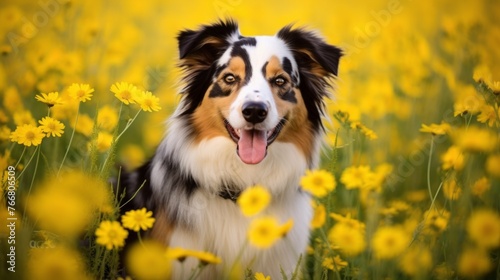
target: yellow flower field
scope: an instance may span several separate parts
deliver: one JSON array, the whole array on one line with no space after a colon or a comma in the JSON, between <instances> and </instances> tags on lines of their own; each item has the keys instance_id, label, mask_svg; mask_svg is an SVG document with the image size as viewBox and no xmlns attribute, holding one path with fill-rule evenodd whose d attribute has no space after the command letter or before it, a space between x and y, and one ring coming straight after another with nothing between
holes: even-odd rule
<instances>
[{"instance_id":1,"label":"yellow flower field","mask_svg":"<svg viewBox=\"0 0 500 280\"><path fill-rule=\"evenodd\" d=\"M500 279L500 2L493 0L463 1L356 0L352 1L288 1L238 0L190 1L2 0L0 6L0 176L3 193L0 210L1 279L124 279L118 273L120 255L127 234L136 234L142 244L131 248L126 260L134 279L167 279L173 263L195 258L199 264L196 270L184 272L186 279L195 279L204 268L225 261L212 253L165 247L146 238L143 233L155 223L150 209L139 209L120 216L119 207L125 203L109 184L109 178L119 176L116 162L130 169L137 167L152 155L164 132L164 121L178 104L179 71L176 67L178 55L176 36L179 31L226 18L238 20L242 35L273 34L287 24L315 29L331 44L339 46L346 54L341 60L332 98L327 101L325 144L318 169L308 171L301 179L301 188L311 194L315 214L311 226L311 244L297 267L296 279ZM293 220L283 224L260 213L273 199L263 186L255 186L241 196L237 204L251 221L247 245L266 250L293 228ZM245 275L245 279L270 279L267 275L234 264L228 276Z\"/></svg>"}]
</instances>

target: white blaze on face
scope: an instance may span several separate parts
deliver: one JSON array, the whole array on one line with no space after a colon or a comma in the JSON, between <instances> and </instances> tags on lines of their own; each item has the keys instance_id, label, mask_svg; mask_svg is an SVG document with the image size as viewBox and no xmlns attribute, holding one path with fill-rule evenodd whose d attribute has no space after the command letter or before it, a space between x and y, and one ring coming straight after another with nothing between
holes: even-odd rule
<instances>
[{"instance_id":1,"label":"white blaze on face","mask_svg":"<svg viewBox=\"0 0 500 280\"><path fill-rule=\"evenodd\" d=\"M292 67L297 70L297 67L290 51L284 42L276 37L268 36L256 36L256 46L242 44L241 48L245 51L248 56L248 60L244 59L245 67L251 73L244 73L248 78L249 74L251 79L245 78L237 96L230 106L227 120L239 135L238 148L238 153L242 161L249 164L256 164L260 162L265 158L267 151L267 140L281 120L283 116L279 116L276 104L270 84L266 78L264 69L271 57L277 57L281 62L285 56L292 62ZM257 123L253 123L246 120L242 113L245 104L256 103L266 106L267 114L264 120ZM218 65L220 66L226 64L231 60L234 47L230 47L219 60Z\"/></svg>"}]
</instances>

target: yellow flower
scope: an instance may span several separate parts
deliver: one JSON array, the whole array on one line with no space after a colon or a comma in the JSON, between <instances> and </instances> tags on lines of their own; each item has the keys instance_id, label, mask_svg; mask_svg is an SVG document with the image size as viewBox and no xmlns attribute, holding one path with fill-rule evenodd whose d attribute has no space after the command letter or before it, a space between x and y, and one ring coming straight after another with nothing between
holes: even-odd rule
<instances>
[{"instance_id":1,"label":"yellow flower","mask_svg":"<svg viewBox=\"0 0 500 280\"><path fill-rule=\"evenodd\" d=\"M0 141L6 141L8 140L11 133L11 131L7 126L3 125L1 126L0 127Z\"/></svg>"},{"instance_id":2,"label":"yellow flower","mask_svg":"<svg viewBox=\"0 0 500 280\"><path fill-rule=\"evenodd\" d=\"M100 245L105 246L108 250L112 250L114 247L117 248L123 247L126 239L128 235L128 231L127 231L121 226L119 222L115 221L102 221L99 226L99 228L95 232L96 237L97 235L96 243Z\"/></svg>"},{"instance_id":3,"label":"yellow flower","mask_svg":"<svg viewBox=\"0 0 500 280\"><path fill-rule=\"evenodd\" d=\"M324 197L330 192L334 190L336 186L336 182L334 176L329 172L325 170L306 170L306 174L300 179L300 184L302 188L317 197Z\"/></svg>"},{"instance_id":4,"label":"yellow flower","mask_svg":"<svg viewBox=\"0 0 500 280\"><path fill-rule=\"evenodd\" d=\"M292 229L294 224L293 219L289 219L286 223L280 226L280 235L282 236L286 236L288 232Z\"/></svg>"},{"instance_id":5,"label":"yellow flower","mask_svg":"<svg viewBox=\"0 0 500 280\"><path fill-rule=\"evenodd\" d=\"M476 181L472 187L472 194L477 196L481 196L487 191L490 189L491 185L490 181L486 177L482 177Z\"/></svg>"},{"instance_id":6,"label":"yellow flower","mask_svg":"<svg viewBox=\"0 0 500 280\"><path fill-rule=\"evenodd\" d=\"M122 221L123 227L130 229L137 232L142 229L142 230L146 230L153 227L155 220L152 216L152 211L147 211L146 208L143 208L138 210L132 210L125 213L122 217Z\"/></svg>"},{"instance_id":7,"label":"yellow flower","mask_svg":"<svg viewBox=\"0 0 500 280\"><path fill-rule=\"evenodd\" d=\"M50 136L55 137L55 136L60 137L64 133L63 129L65 128L64 124L63 124L59 121L50 117L44 117L43 119L39 121L41 128L44 133L46 133L46 136Z\"/></svg>"},{"instance_id":8,"label":"yellow flower","mask_svg":"<svg viewBox=\"0 0 500 280\"><path fill-rule=\"evenodd\" d=\"M358 121L353 121L350 126L352 129L356 129L358 130L368 138L368 139L373 140L377 139L378 137L374 131L368 128L360 122Z\"/></svg>"},{"instance_id":9,"label":"yellow flower","mask_svg":"<svg viewBox=\"0 0 500 280\"><path fill-rule=\"evenodd\" d=\"M28 256L27 269L27 279L36 279L45 280L62 279L89 280L93 278L86 273L85 262L82 256L75 250L74 250L59 245L53 248L36 248L30 249Z\"/></svg>"},{"instance_id":10,"label":"yellow flower","mask_svg":"<svg viewBox=\"0 0 500 280\"><path fill-rule=\"evenodd\" d=\"M282 236L280 228L278 222L275 218L271 217L264 217L253 220L250 224L248 232L248 237L251 244L256 247L264 249L270 247Z\"/></svg>"},{"instance_id":11,"label":"yellow flower","mask_svg":"<svg viewBox=\"0 0 500 280\"><path fill-rule=\"evenodd\" d=\"M480 128L475 126L470 126L466 129L461 129L457 131L452 134L452 138L456 146L463 151L482 152L490 152L494 150L498 145L498 136L493 132L489 130Z\"/></svg>"},{"instance_id":12,"label":"yellow flower","mask_svg":"<svg viewBox=\"0 0 500 280\"><path fill-rule=\"evenodd\" d=\"M81 233L91 221L92 217L92 208L90 203L70 190L57 188L54 186L40 187L34 194L29 197L27 209L29 214L41 229L47 230L66 237L74 237ZM57 186L64 186L60 182Z\"/></svg>"},{"instance_id":13,"label":"yellow flower","mask_svg":"<svg viewBox=\"0 0 500 280\"><path fill-rule=\"evenodd\" d=\"M109 134L111 133L103 132L99 132L97 136L96 143L97 150L100 152L105 152L110 148L113 141L113 135Z\"/></svg>"},{"instance_id":14,"label":"yellow flower","mask_svg":"<svg viewBox=\"0 0 500 280\"><path fill-rule=\"evenodd\" d=\"M500 154L489 155L488 157L485 164L485 168L486 170L489 174L498 178L500 178Z\"/></svg>"},{"instance_id":15,"label":"yellow flower","mask_svg":"<svg viewBox=\"0 0 500 280\"><path fill-rule=\"evenodd\" d=\"M340 181L345 185L346 189L363 188L370 188L374 186L376 182L375 178L375 174L371 171L369 166L361 165L363 166L353 166L346 168L343 172L341 176Z\"/></svg>"},{"instance_id":16,"label":"yellow flower","mask_svg":"<svg viewBox=\"0 0 500 280\"><path fill-rule=\"evenodd\" d=\"M36 123L35 119L33 118L31 112L29 111L22 110L14 112L13 116L14 122L17 126L25 125L26 124L31 125L35 125Z\"/></svg>"},{"instance_id":17,"label":"yellow flower","mask_svg":"<svg viewBox=\"0 0 500 280\"><path fill-rule=\"evenodd\" d=\"M13 113L14 113L19 110L23 110L23 104L22 99L17 88L13 86L10 86L5 89L2 89L3 100L3 104L2 105L6 108L8 112Z\"/></svg>"},{"instance_id":18,"label":"yellow flower","mask_svg":"<svg viewBox=\"0 0 500 280\"><path fill-rule=\"evenodd\" d=\"M75 130L80 133L88 137L92 135L94 127L94 120L91 118L86 114L83 114L79 115L78 120L76 124ZM75 125L75 121L71 121L69 125L74 126Z\"/></svg>"},{"instance_id":19,"label":"yellow flower","mask_svg":"<svg viewBox=\"0 0 500 280\"><path fill-rule=\"evenodd\" d=\"M338 246L342 252L349 256L355 256L363 252L366 247L365 237L364 234L364 230L354 227L350 224L342 222L338 222L330 230L328 236L329 240L334 246Z\"/></svg>"},{"instance_id":20,"label":"yellow flower","mask_svg":"<svg viewBox=\"0 0 500 280\"><path fill-rule=\"evenodd\" d=\"M447 134L450 130L451 128L449 124L445 123L440 123L442 124L432 124L428 125L422 124L420 131L426 133L430 133L434 135L442 135Z\"/></svg>"},{"instance_id":21,"label":"yellow flower","mask_svg":"<svg viewBox=\"0 0 500 280\"><path fill-rule=\"evenodd\" d=\"M37 95L36 94L35 99L45 104L49 107L53 107L54 105L58 105L63 103L60 97L58 92L52 92L48 93L41 93L41 95Z\"/></svg>"},{"instance_id":22,"label":"yellow flower","mask_svg":"<svg viewBox=\"0 0 500 280\"><path fill-rule=\"evenodd\" d=\"M450 200L458 200L462 194L462 190L459 186L454 178L451 178L446 180L443 184L443 193L446 198Z\"/></svg>"},{"instance_id":23,"label":"yellow flower","mask_svg":"<svg viewBox=\"0 0 500 280\"><path fill-rule=\"evenodd\" d=\"M447 227L450 216L450 213L447 211L442 209L432 208L432 209L425 212L424 215L425 219L424 220L424 232L431 234L443 232Z\"/></svg>"},{"instance_id":24,"label":"yellow flower","mask_svg":"<svg viewBox=\"0 0 500 280\"><path fill-rule=\"evenodd\" d=\"M111 86L110 91L114 93L117 98L122 102L127 105L136 103L136 100L141 93L137 87L133 85L126 82L117 82Z\"/></svg>"},{"instance_id":25,"label":"yellow flower","mask_svg":"<svg viewBox=\"0 0 500 280\"><path fill-rule=\"evenodd\" d=\"M339 271L341 270L348 265L348 262L341 259L339 255L336 255L336 256L332 258L332 257L325 258L322 263L322 266L330 270L335 271Z\"/></svg>"},{"instance_id":26,"label":"yellow flower","mask_svg":"<svg viewBox=\"0 0 500 280\"><path fill-rule=\"evenodd\" d=\"M173 248L169 247L166 252L165 256L169 259L173 260L177 260L181 262L183 262L186 258L190 256L191 251L189 250L177 247Z\"/></svg>"},{"instance_id":27,"label":"yellow flower","mask_svg":"<svg viewBox=\"0 0 500 280\"><path fill-rule=\"evenodd\" d=\"M169 279L171 271L171 260L165 256L165 249L162 244L151 240L146 240L141 243L134 244L127 253L126 258L127 271L134 277L138 279L143 279L152 280Z\"/></svg>"},{"instance_id":28,"label":"yellow flower","mask_svg":"<svg viewBox=\"0 0 500 280\"><path fill-rule=\"evenodd\" d=\"M324 205L323 204L319 204L314 206L314 214L310 225L312 229L314 229L319 228L323 226L326 220L326 209Z\"/></svg>"},{"instance_id":29,"label":"yellow flower","mask_svg":"<svg viewBox=\"0 0 500 280\"><path fill-rule=\"evenodd\" d=\"M17 127L15 131L11 133L10 137L12 142L16 142L23 145L28 146L28 147L32 145L37 146L42 143L42 139L46 136L43 132L41 127L37 127L33 125L29 125L25 124Z\"/></svg>"},{"instance_id":30,"label":"yellow flower","mask_svg":"<svg viewBox=\"0 0 500 280\"><path fill-rule=\"evenodd\" d=\"M477 248L468 248L463 251L458 258L457 269L458 274L465 277L471 278L478 279L485 274L491 270L492 264L488 253L484 250Z\"/></svg>"},{"instance_id":31,"label":"yellow flower","mask_svg":"<svg viewBox=\"0 0 500 280\"><path fill-rule=\"evenodd\" d=\"M271 277L270 276L266 276L262 273L261 272L257 272L256 274L255 272L254 279L257 280L271 280Z\"/></svg>"},{"instance_id":32,"label":"yellow flower","mask_svg":"<svg viewBox=\"0 0 500 280\"><path fill-rule=\"evenodd\" d=\"M397 226L386 226L382 227L379 227L374 234L372 240L372 248L374 252L376 258L381 259L390 259L398 256L404 252L408 247L410 243L411 239L410 235L405 231L403 227Z\"/></svg>"},{"instance_id":33,"label":"yellow flower","mask_svg":"<svg viewBox=\"0 0 500 280\"><path fill-rule=\"evenodd\" d=\"M244 215L248 217L256 215L265 209L269 204L271 200L271 195L267 189L260 185L256 185L251 187L250 187L243 191L243 192L237 200L237 204L239 205L240 209Z\"/></svg>"},{"instance_id":34,"label":"yellow flower","mask_svg":"<svg viewBox=\"0 0 500 280\"><path fill-rule=\"evenodd\" d=\"M432 259L432 254L429 248L422 246L411 246L409 250L404 253L399 261L399 266L403 272L410 276L414 277L420 275L425 275L431 269L433 264Z\"/></svg>"},{"instance_id":35,"label":"yellow flower","mask_svg":"<svg viewBox=\"0 0 500 280\"><path fill-rule=\"evenodd\" d=\"M145 155L144 150L140 147L136 145L132 144L127 145L121 149L121 153L120 159L121 157L121 162L123 162L126 169L127 170L132 170L142 165L145 161Z\"/></svg>"},{"instance_id":36,"label":"yellow flower","mask_svg":"<svg viewBox=\"0 0 500 280\"><path fill-rule=\"evenodd\" d=\"M500 81L491 81L488 85L493 92L493 93L497 95L500 94Z\"/></svg>"},{"instance_id":37,"label":"yellow flower","mask_svg":"<svg viewBox=\"0 0 500 280\"><path fill-rule=\"evenodd\" d=\"M80 102L85 102L91 99L94 89L89 86L91 85L87 84L81 84L73 83L67 90L69 94L69 96L76 100Z\"/></svg>"},{"instance_id":38,"label":"yellow flower","mask_svg":"<svg viewBox=\"0 0 500 280\"><path fill-rule=\"evenodd\" d=\"M217 256L209 252L199 251L191 251L190 256L197 258L203 265L212 264L218 264L222 262L221 258L217 257Z\"/></svg>"},{"instance_id":39,"label":"yellow flower","mask_svg":"<svg viewBox=\"0 0 500 280\"><path fill-rule=\"evenodd\" d=\"M107 105L104 106L98 110L97 117L97 125L101 128L108 131L113 131L116 127L118 123L118 115L117 110Z\"/></svg>"},{"instance_id":40,"label":"yellow flower","mask_svg":"<svg viewBox=\"0 0 500 280\"><path fill-rule=\"evenodd\" d=\"M488 209L478 209L473 211L471 215L467 221L466 228L470 238L478 245L486 249L500 247L500 216L498 213Z\"/></svg>"},{"instance_id":41,"label":"yellow flower","mask_svg":"<svg viewBox=\"0 0 500 280\"><path fill-rule=\"evenodd\" d=\"M477 117L477 120L482 123L487 123L489 127L493 127L497 121L498 117L497 112L498 110L493 107L494 106L484 104L480 109L480 113Z\"/></svg>"},{"instance_id":42,"label":"yellow flower","mask_svg":"<svg viewBox=\"0 0 500 280\"><path fill-rule=\"evenodd\" d=\"M155 96L150 92L148 91L143 91L145 92L140 92L137 96L135 100L138 105L140 106L143 111L153 112L154 111L158 111L162 108L159 105L159 98Z\"/></svg>"},{"instance_id":43,"label":"yellow flower","mask_svg":"<svg viewBox=\"0 0 500 280\"><path fill-rule=\"evenodd\" d=\"M441 157L441 161L443 162L442 166L443 170L453 169L456 170L462 170L465 162L463 152L456 146L451 146Z\"/></svg>"},{"instance_id":44,"label":"yellow flower","mask_svg":"<svg viewBox=\"0 0 500 280\"><path fill-rule=\"evenodd\" d=\"M330 213L330 217L331 217L336 221L340 223L344 223L351 227L355 228L353 229L358 229L362 231L366 230L365 229L365 224L353 218L352 218L350 213L348 213L345 217L339 214L334 213Z\"/></svg>"}]
</instances>

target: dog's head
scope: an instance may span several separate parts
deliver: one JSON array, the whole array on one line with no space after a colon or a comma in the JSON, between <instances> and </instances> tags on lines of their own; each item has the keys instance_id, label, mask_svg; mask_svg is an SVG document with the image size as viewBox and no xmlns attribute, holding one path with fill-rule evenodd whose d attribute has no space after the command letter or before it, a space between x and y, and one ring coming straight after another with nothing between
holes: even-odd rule
<instances>
[{"instance_id":1,"label":"dog's head","mask_svg":"<svg viewBox=\"0 0 500 280\"><path fill-rule=\"evenodd\" d=\"M299 29L293 29L289 26L283 28L274 36L243 37L239 33L237 24L233 20L204 26L195 31L189 30L182 31L178 37L180 56L180 66L184 71L183 79L186 85L183 91L185 95L181 115L188 117L196 132L195 136L197 141L219 136L227 137L235 143L237 154L244 163L257 164L264 159L273 142L277 141L292 143L310 160L314 140L322 129L321 118L324 106L323 99L327 94L329 78L336 76L339 60L342 54L339 49L328 44L314 33Z\"/></svg>"}]
</instances>

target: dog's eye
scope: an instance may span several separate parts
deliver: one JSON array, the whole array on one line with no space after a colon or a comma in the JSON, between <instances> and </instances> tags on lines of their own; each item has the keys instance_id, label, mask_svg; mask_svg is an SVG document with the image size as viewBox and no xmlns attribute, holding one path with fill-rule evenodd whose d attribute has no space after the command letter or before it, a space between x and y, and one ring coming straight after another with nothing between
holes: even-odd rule
<instances>
[{"instance_id":1,"label":"dog's eye","mask_svg":"<svg viewBox=\"0 0 500 280\"><path fill-rule=\"evenodd\" d=\"M232 84L236 81L236 77L232 74L226 74L224 77L224 79L225 83L230 84Z\"/></svg>"},{"instance_id":2,"label":"dog's eye","mask_svg":"<svg viewBox=\"0 0 500 280\"><path fill-rule=\"evenodd\" d=\"M278 77L274 79L274 84L280 87L284 85L286 82L286 80L285 79L281 77Z\"/></svg>"}]
</instances>

